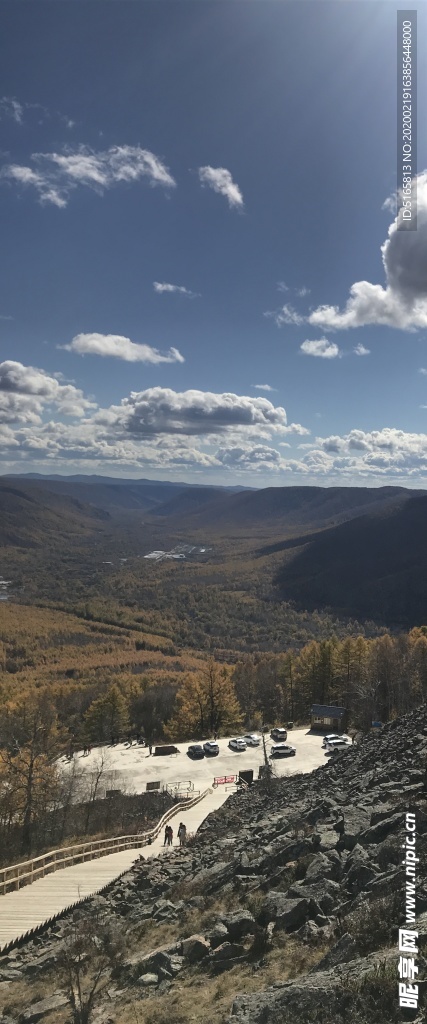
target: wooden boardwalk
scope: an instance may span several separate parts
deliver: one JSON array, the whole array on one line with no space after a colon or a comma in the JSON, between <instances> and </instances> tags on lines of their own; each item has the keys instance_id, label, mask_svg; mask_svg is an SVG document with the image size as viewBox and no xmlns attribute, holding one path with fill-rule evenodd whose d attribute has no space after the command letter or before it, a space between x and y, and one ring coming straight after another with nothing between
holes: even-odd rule
<instances>
[{"instance_id":1,"label":"wooden boardwalk","mask_svg":"<svg viewBox=\"0 0 427 1024\"><path fill-rule=\"evenodd\" d=\"M58 914L78 901L96 893L129 869L140 856L147 858L160 855L167 856L170 848L163 848L164 837L162 833L151 845L138 850L133 849L113 854L58 870L16 891L12 891L0 896L0 951L9 943ZM174 833L174 846L178 845L177 830L181 819L186 825L188 834L194 833L208 815L225 801L231 793L219 788L210 792L194 807L187 809L180 807L170 820Z\"/></svg>"}]
</instances>

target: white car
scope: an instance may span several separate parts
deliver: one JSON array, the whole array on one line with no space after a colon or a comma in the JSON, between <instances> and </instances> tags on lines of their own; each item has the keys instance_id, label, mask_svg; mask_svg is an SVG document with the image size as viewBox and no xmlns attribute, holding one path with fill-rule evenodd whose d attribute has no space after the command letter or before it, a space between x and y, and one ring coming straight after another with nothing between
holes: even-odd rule
<instances>
[{"instance_id":1,"label":"white car","mask_svg":"<svg viewBox=\"0 0 427 1024\"><path fill-rule=\"evenodd\" d=\"M277 743L281 742L285 742L287 738L287 730L282 727L276 727L271 730L270 734L270 738Z\"/></svg>"},{"instance_id":2,"label":"white car","mask_svg":"<svg viewBox=\"0 0 427 1024\"><path fill-rule=\"evenodd\" d=\"M219 745L214 741L207 741L203 744L203 748L205 755L210 756L217 756L219 753Z\"/></svg>"},{"instance_id":3,"label":"white car","mask_svg":"<svg viewBox=\"0 0 427 1024\"><path fill-rule=\"evenodd\" d=\"M338 752L347 748L348 748L349 744L346 739L342 737L338 737L329 741L326 745L326 753L328 754Z\"/></svg>"},{"instance_id":4,"label":"white car","mask_svg":"<svg viewBox=\"0 0 427 1024\"><path fill-rule=\"evenodd\" d=\"M329 743L336 740L343 740L347 743L351 742L349 737L345 735L337 734L328 734L324 736L322 745L325 749Z\"/></svg>"},{"instance_id":5,"label":"white car","mask_svg":"<svg viewBox=\"0 0 427 1024\"><path fill-rule=\"evenodd\" d=\"M246 734L243 738L247 746L255 747L260 745L261 739L260 735L254 734Z\"/></svg>"},{"instance_id":6,"label":"white car","mask_svg":"<svg viewBox=\"0 0 427 1024\"><path fill-rule=\"evenodd\" d=\"M296 748L293 746L286 743L280 743L280 742L271 746L270 758L278 757L282 757L295 756L296 752Z\"/></svg>"},{"instance_id":7,"label":"white car","mask_svg":"<svg viewBox=\"0 0 427 1024\"><path fill-rule=\"evenodd\" d=\"M245 739L241 738L234 738L230 740L228 745L230 749L238 752L242 752L246 750L247 746Z\"/></svg>"}]
</instances>

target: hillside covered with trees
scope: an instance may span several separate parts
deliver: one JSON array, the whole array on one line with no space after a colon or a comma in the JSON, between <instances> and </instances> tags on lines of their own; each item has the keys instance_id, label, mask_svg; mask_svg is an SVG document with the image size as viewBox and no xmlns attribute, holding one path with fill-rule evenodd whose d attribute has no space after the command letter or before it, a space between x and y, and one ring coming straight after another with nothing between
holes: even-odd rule
<instances>
[{"instance_id":1,"label":"hillside covered with trees","mask_svg":"<svg viewBox=\"0 0 427 1024\"><path fill-rule=\"evenodd\" d=\"M377 593L397 586L401 563L411 548L412 565L421 571L423 559L422 515L426 498L398 488L368 489L276 488L236 493L144 483L136 495L131 484L33 481L0 487L9 525L2 537L2 571L10 582L9 599L0 603L0 839L5 851L27 852L43 845L43 836L67 837L70 829L104 828L95 806L97 793L84 796L90 808L80 823L66 815L63 828L49 818L54 806L72 807L73 800L62 792L56 759L86 744L107 746L114 737L142 736L147 741L181 741L287 722L308 723L311 703L335 703L347 707L352 728L368 731L372 718L387 722L417 706L427 695L427 626L414 615L407 625L388 628L371 601L371 617L353 617L328 606L321 588L335 577L350 595L353 568L364 587L362 544L370 536L373 572L377 572ZM305 579L307 596L303 601L286 600L274 581L275 572L283 588ZM155 550L183 550L183 558L147 559L143 556ZM235 522L211 523L211 512L219 504ZM390 570L386 579L381 576L386 553ZM339 526L331 526L331 517L345 517Z\"/></svg>"}]
</instances>

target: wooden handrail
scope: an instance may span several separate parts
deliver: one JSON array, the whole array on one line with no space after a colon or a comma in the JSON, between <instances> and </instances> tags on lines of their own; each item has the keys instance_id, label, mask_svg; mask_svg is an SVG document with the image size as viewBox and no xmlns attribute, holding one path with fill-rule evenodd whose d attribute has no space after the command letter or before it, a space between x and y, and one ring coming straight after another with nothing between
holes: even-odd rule
<instances>
[{"instance_id":1,"label":"wooden handrail","mask_svg":"<svg viewBox=\"0 0 427 1024\"><path fill-rule=\"evenodd\" d=\"M157 837L168 820L176 814L180 806L185 805L185 810L198 803L210 790L209 788L189 799L182 799L165 813L154 828L147 832L90 841L54 850L17 864L11 865L0 869L0 890L4 896L8 888L19 888L22 883L35 880L37 877L82 860L89 860L114 852L118 852L130 848L138 848L147 845Z\"/></svg>"}]
</instances>

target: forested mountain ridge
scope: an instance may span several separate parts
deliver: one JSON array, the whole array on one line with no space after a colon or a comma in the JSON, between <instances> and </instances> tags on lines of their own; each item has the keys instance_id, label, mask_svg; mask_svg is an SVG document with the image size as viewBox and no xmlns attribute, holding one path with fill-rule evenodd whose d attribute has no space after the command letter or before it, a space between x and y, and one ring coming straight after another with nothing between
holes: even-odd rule
<instances>
[{"instance_id":1,"label":"forested mountain ridge","mask_svg":"<svg viewBox=\"0 0 427 1024\"><path fill-rule=\"evenodd\" d=\"M218 529L224 532L228 528L233 530L251 527L261 530L267 525L294 531L303 527L314 528L343 521L363 514L372 507L382 507L405 501L412 495L426 493L422 491L413 492L401 487L367 488L355 487L335 487L329 488L302 486L264 488L256 491L246 491L236 494L221 494L194 511L189 521L192 527ZM155 514L169 516L180 515L180 494L176 499L158 507Z\"/></svg>"},{"instance_id":2,"label":"forested mountain ridge","mask_svg":"<svg viewBox=\"0 0 427 1024\"><path fill-rule=\"evenodd\" d=\"M421 625L427 622L427 496L416 494L379 508L375 507L364 515L330 529L287 542L288 555L276 578L282 599L293 601L309 610L319 606L331 608L336 614L367 617L391 626ZM299 548L294 555L291 550L300 544Z\"/></svg>"},{"instance_id":3,"label":"forested mountain ridge","mask_svg":"<svg viewBox=\"0 0 427 1024\"><path fill-rule=\"evenodd\" d=\"M38 474L30 474L21 477L17 475L0 477L0 487L5 486L17 488L23 491L30 490L35 486L42 492L73 498L85 504L93 504L110 512L125 510L155 511L161 505L194 493L200 495L200 500L212 500L219 496L233 494L241 488L214 487L199 484L195 485L171 481L159 481L144 479L138 480L78 475L69 477L56 475L51 477Z\"/></svg>"},{"instance_id":4,"label":"forested mountain ridge","mask_svg":"<svg viewBox=\"0 0 427 1024\"><path fill-rule=\"evenodd\" d=\"M0 547L13 547L36 548L63 541L70 535L83 539L95 533L110 517L106 510L81 502L75 498L67 496L58 496L48 490L32 485L21 486L0 480Z\"/></svg>"}]
</instances>

